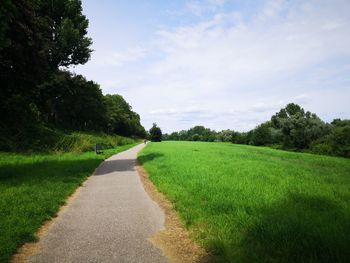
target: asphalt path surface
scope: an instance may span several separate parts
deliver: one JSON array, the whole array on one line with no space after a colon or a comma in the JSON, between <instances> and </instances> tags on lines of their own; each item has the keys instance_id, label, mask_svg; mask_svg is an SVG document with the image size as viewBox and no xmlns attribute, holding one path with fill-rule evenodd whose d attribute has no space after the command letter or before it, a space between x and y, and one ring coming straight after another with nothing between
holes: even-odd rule
<instances>
[{"instance_id":1,"label":"asphalt path surface","mask_svg":"<svg viewBox=\"0 0 350 263\"><path fill-rule=\"evenodd\" d=\"M35 263L40 262L60 263L69 262L136 262L149 263L168 262L160 250L154 246L148 239L164 227L164 213L155 202L151 200L145 191L135 168L137 153L145 146L141 144L131 149L113 156L104 161L84 185L76 198L71 201L66 209L49 229L45 236L39 241L40 251L30 258L29 262Z\"/></svg>"}]
</instances>

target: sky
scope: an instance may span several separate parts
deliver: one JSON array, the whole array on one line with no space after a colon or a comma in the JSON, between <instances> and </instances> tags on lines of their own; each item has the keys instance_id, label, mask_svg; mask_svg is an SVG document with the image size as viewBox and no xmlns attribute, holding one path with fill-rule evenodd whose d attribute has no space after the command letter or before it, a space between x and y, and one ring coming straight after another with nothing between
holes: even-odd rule
<instances>
[{"instance_id":1,"label":"sky","mask_svg":"<svg viewBox=\"0 0 350 263\"><path fill-rule=\"evenodd\" d=\"M271 1L253 0L246 1L234 0L83 0L83 12L89 20L88 34L93 40L93 52L88 63L75 67L73 71L99 83L104 94L121 94L140 116L142 125L148 130L155 121L167 133L190 128L198 124L216 130L231 129L239 131L247 131L267 120L276 112L290 102L298 103L307 110L314 112L327 123L335 118L350 119L350 0L275 0Z\"/></svg>"}]
</instances>

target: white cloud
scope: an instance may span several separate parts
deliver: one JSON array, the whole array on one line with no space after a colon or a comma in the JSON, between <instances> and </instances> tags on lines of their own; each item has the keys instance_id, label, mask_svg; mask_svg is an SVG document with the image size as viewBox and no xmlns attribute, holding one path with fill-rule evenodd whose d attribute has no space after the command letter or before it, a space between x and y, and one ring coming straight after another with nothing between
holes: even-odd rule
<instances>
[{"instance_id":1,"label":"white cloud","mask_svg":"<svg viewBox=\"0 0 350 263\"><path fill-rule=\"evenodd\" d=\"M203 17L201 22L179 27L164 27L156 33L153 43L147 43L147 54L143 46L99 58L102 64L119 66L118 70L113 69L109 76L103 76L100 81L107 84L109 93L113 91L112 85L116 84L115 92L123 94L140 115L147 129L155 121L167 132L184 129L200 124L213 129L228 129L247 130L270 118L271 115L289 102L296 102L328 120L333 117L350 117L348 102L350 98L350 2L341 0L327 1L287 1L281 0L267 1L263 8L254 16L248 18L237 10L228 12L223 9L224 1L191 1L187 6L191 12L199 16L212 12L210 19ZM143 66L132 66L134 62L141 62Z\"/></svg>"},{"instance_id":2,"label":"white cloud","mask_svg":"<svg viewBox=\"0 0 350 263\"><path fill-rule=\"evenodd\" d=\"M95 54L93 55L97 58L93 61L98 65L105 66L122 66L129 62L133 62L138 60L144 58L147 52L147 50L143 48L139 47L132 47L134 48L129 48L123 51L115 52L116 51L107 52L101 51L95 52L100 54Z\"/></svg>"},{"instance_id":3,"label":"white cloud","mask_svg":"<svg viewBox=\"0 0 350 263\"><path fill-rule=\"evenodd\" d=\"M200 16L208 12L213 12L217 11L223 7L226 1L224 0L204 0L206 1L200 0L191 0L187 2L185 6L185 11L189 12L197 16Z\"/></svg>"},{"instance_id":4,"label":"white cloud","mask_svg":"<svg viewBox=\"0 0 350 263\"><path fill-rule=\"evenodd\" d=\"M187 3L186 8L189 11L194 14L198 16L202 14L203 10L203 8L201 4L197 1L191 1Z\"/></svg>"},{"instance_id":5,"label":"white cloud","mask_svg":"<svg viewBox=\"0 0 350 263\"><path fill-rule=\"evenodd\" d=\"M325 75L342 71L340 78L346 78L343 68L335 61L340 58L345 59L349 62L350 54L350 16L350 3L338 1L332 5L311 1L308 5L293 5L283 1L270 1L266 6L255 18L248 22L242 22L239 15L235 13L218 14L211 19L194 25L159 31L158 48L165 54L163 59L149 68L150 80L154 85L154 90L166 90L164 96L171 96L175 106L187 107L182 98L199 100L210 117L223 114L230 110L230 105L235 104L237 108L244 109L246 104L250 110L243 113L246 117L240 118L242 122L248 117L253 121L243 129L257 125L254 121L267 119L276 111L287 103L293 101L308 106L312 106L314 111L322 109L322 105L305 96L298 95L318 90L323 83L317 79L323 76L315 76L322 66ZM200 118L203 124L212 124L214 128L236 128L230 118L214 123L210 120L200 117L207 116L201 113L196 116L192 115L194 124ZM164 113L160 113L151 118L164 118ZM173 113L167 115L168 119L174 118ZM261 106L262 101L268 101L267 105ZM221 109L218 113L216 109Z\"/></svg>"}]
</instances>

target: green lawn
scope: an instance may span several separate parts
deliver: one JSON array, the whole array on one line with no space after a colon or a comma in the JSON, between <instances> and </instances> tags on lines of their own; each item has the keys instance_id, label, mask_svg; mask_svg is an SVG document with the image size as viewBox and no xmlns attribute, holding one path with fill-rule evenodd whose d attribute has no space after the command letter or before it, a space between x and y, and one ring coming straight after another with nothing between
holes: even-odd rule
<instances>
[{"instance_id":1,"label":"green lawn","mask_svg":"<svg viewBox=\"0 0 350 263\"><path fill-rule=\"evenodd\" d=\"M130 144L128 145L120 146L116 149L104 150L104 154L96 155L94 152L57 154L39 155L25 155L4 153L0 153L0 262L8 262L11 256L22 243L29 241L34 241L36 232L43 222L56 214L60 206L64 204L65 199L85 180L104 159L114 154L130 148L137 144Z\"/></svg>"},{"instance_id":2,"label":"green lawn","mask_svg":"<svg viewBox=\"0 0 350 263\"><path fill-rule=\"evenodd\" d=\"M217 261L226 262L350 262L350 160L346 159L301 153L288 152L261 147L216 143L190 142L163 142L161 143L150 143L139 155L139 159L149 173L151 179L160 191L164 193L173 203L196 240L215 255Z\"/></svg>"}]
</instances>

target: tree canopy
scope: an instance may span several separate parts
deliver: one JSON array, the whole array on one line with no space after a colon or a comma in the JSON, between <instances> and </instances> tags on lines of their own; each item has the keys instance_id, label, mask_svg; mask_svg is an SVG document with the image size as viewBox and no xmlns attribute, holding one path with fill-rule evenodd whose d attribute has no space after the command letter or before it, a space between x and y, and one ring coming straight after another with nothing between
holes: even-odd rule
<instances>
[{"instance_id":1,"label":"tree canopy","mask_svg":"<svg viewBox=\"0 0 350 263\"><path fill-rule=\"evenodd\" d=\"M283 145L286 147L301 149L309 148L311 142L321 137L329 132L329 126L325 123L315 114L308 111L306 113L298 104L290 103L284 108L279 111L279 112L272 116L271 120L274 128L280 129L283 135Z\"/></svg>"},{"instance_id":2,"label":"tree canopy","mask_svg":"<svg viewBox=\"0 0 350 263\"><path fill-rule=\"evenodd\" d=\"M153 125L149 132L150 136L150 140L154 142L161 142L162 140L162 132L160 128L158 127L156 123L153 123Z\"/></svg>"},{"instance_id":3,"label":"tree canopy","mask_svg":"<svg viewBox=\"0 0 350 263\"><path fill-rule=\"evenodd\" d=\"M130 136L135 135L141 137L146 137L146 131L140 123L140 117L136 112L132 111L132 107L126 102L122 96L118 95L109 95L109 94L104 97L104 101L107 111L106 115L107 121L106 119L107 130L113 133L117 133L121 135Z\"/></svg>"},{"instance_id":4,"label":"tree canopy","mask_svg":"<svg viewBox=\"0 0 350 263\"><path fill-rule=\"evenodd\" d=\"M0 82L1 86L0 95L0 112L2 119L0 126L0 136L21 144L19 137L26 138L37 128L45 126L67 130L101 131L120 135L145 137L146 133L140 122L140 117L120 95L103 95L99 85L80 75L72 74L67 67L85 63L90 59L92 39L87 36L88 20L82 13L81 0L2 0L0 4ZM0 141L0 149L4 149Z\"/></svg>"},{"instance_id":5,"label":"tree canopy","mask_svg":"<svg viewBox=\"0 0 350 263\"><path fill-rule=\"evenodd\" d=\"M66 67L72 65L84 64L89 60L92 50L90 47L92 43L92 39L87 36L88 20L82 13L81 0L53 0L49 1L45 0L37 0L36 3L37 8L36 12L40 18L41 31L45 41L45 45L49 63L52 69L57 69L62 66Z\"/></svg>"}]
</instances>

